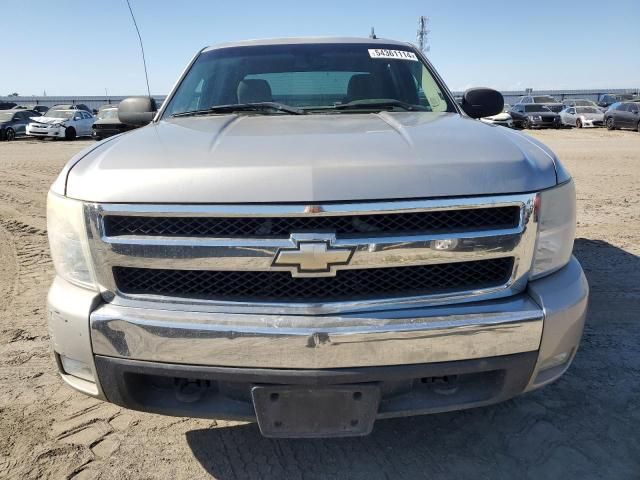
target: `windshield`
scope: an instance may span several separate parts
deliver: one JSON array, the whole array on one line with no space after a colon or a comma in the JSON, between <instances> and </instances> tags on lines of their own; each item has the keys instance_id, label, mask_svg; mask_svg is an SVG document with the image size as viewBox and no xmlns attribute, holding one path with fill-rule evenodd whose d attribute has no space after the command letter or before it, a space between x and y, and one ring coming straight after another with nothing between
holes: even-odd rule
<instances>
[{"instance_id":1,"label":"windshield","mask_svg":"<svg viewBox=\"0 0 640 480\"><path fill-rule=\"evenodd\" d=\"M551 112L551 110L547 107L543 105L535 105L531 104L533 105L526 105L525 108L525 112Z\"/></svg>"},{"instance_id":2,"label":"windshield","mask_svg":"<svg viewBox=\"0 0 640 480\"><path fill-rule=\"evenodd\" d=\"M12 112L0 112L0 122L5 122L10 121L13 117L14 113Z\"/></svg>"},{"instance_id":3,"label":"windshield","mask_svg":"<svg viewBox=\"0 0 640 480\"><path fill-rule=\"evenodd\" d=\"M118 119L118 109L116 108L109 108L111 109L106 109L98 111L97 118L100 119Z\"/></svg>"},{"instance_id":4,"label":"windshield","mask_svg":"<svg viewBox=\"0 0 640 480\"><path fill-rule=\"evenodd\" d=\"M58 110L50 110L46 113L46 117L52 118L69 119L72 117L75 112L70 111Z\"/></svg>"},{"instance_id":5,"label":"windshield","mask_svg":"<svg viewBox=\"0 0 640 480\"><path fill-rule=\"evenodd\" d=\"M392 100L430 111L456 111L428 69L408 47L364 44L293 44L223 48L201 53L168 103L164 116L206 109L216 106L247 103L274 102L301 109L308 113L350 113L373 108L365 103L378 100ZM334 109L335 106L357 101L364 102L360 108ZM283 115L282 111L271 110L266 113Z\"/></svg>"},{"instance_id":6,"label":"windshield","mask_svg":"<svg viewBox=\"0 0 640 480\"><path fill-rule=\"evenodd\" d=\"M537 97L533 97L534 101L534 103L557 103L557 100L550 96L535 96Z\"/></svg>"},{"instance_id":7,"label":"windshield","mask_svg":"<svg viewBox=\"0 0 640 480\"><path fill-rule=\"evenodd\" d=\"M580 107L576 109L577 113L581 114L590 113L588 114L595 113L602 113L599 109L592 107Z\"/></svg>"},{"instance_id":8,"label":"windshield","mask_svg":"<svg viewBox=\"0 0 640 480\"><path fill-rule=\"evenodd\" d=\"M576 100L575 103L576 106L595 106L594 102L587 100Z\"/></svg>"}]
</instances>

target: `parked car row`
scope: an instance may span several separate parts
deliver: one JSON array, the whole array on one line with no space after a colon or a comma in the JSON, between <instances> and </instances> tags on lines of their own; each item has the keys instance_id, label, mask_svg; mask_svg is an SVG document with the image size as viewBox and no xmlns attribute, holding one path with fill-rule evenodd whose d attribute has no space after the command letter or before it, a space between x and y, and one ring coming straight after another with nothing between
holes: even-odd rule
<instances>
[{"instance_id":1,"label":"parked car row","mask_svg":"<svg viewBox=\"0 0 640 480\"><path fill-rule=\"evenodd\" d=\"M105 105L100 108L95 116L90 108L83 104L68 104L56 105L49 108L41 106L21 106L12 104L10 109L0 110L0 140L10 141L22 136L28 136L42 139L49 138L70 140L84 136L90 136L97 140L103 139L135 128L119 121L117 105Z\"/></svg>"},{"instance_id":2,"label":"parked car row","mask_svg":"<svg viewBox=\"0 0 640 480\"><path fill-rule=\"evenodd\" d=\"M59 109L63 108L77 110L84 110L94 114L98 112L95 110L92 111L87 105L83 104L66 104L56 105L49 107L42 105L34 104L20 105L13 102L0 102L0 110L28 110L37 112L43 115L50 109Z\"/></svg>"},{"instance_id":3,"label":"parked car row","mask_svg":"<svg viewBox=\"0 0 640 480\"><path fill-rule=\"evenodd\" d=\"M584 99L569 99L559 102L551 96L544 95L536 96L532 95L522 96L514 106L505 105L502 113L481 119L485 123L521 129L574 127L579 128L606 126L609 130L618 129L632 129L640 132L640 98L629 94L602 94L599 103ZM83 104L70 104L56 105L50 108L39 105L23 106L9 103L10 109L0 109L0 140L11 140L24 135L39 138L60 138L72 140L80 136L91 136L98 141L136 128L119 121L117 105L105 105L100 108L95 116L89 107ZM601 105L614 98L629 98L629 101L618 101L609 105L604 112ZM7 106L6 101L0 107Z\"/></svg>"},{"instance_id":4,"label":"parked car row","mask_svg":"<svg viewBox=\"0 0 640 480\"><path fill-rule=\"evenodd\" d=\"M609 96L601 96L603 101L597 103L587 99L568 99L560 102L551 96L543 95L538 96L528 95L522 97L512 106L506 105L502 113L489 117L480 119L484 122L513 128L555 128L572 127L579 128L607 126L608 129L621 129L626 128L640 131L640 98L629 95L618 95L606 94ZM601 107L605 100L624 97L630 99L626 101L620 101L610 104L608 108Z\"/></svg>"}]
</instances>

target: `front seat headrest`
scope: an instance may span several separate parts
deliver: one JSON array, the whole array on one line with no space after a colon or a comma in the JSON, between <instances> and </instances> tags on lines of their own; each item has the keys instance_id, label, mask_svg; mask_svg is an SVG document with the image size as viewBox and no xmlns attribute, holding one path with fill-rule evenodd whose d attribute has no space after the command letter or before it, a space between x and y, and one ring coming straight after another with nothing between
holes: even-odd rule
<instances>
[{"instance_id":1,"label":"front seat headrest","mask_svg":"<svg viewBox=\"0 0 640 480\"><path fill-rule=\"evenodd\" d=\"M351 101L360 100L380 98L379 91L380 90L376 84L372 75L370 74L356 74L351 77L348 84L347 93L347 101Z\"/></svg>"},{"instance_id":2,"label":"front seat headrest","mask_svg":"<svg viewBox=\"0 0 640 480\"><path fill-rule=\"evenodd\" d=\"M272 101L272 93L270 85L266 80L260 79L245 79L240 82L237 89L237 93L238 103L270 102Z\"/></svg>"}]
</instances>

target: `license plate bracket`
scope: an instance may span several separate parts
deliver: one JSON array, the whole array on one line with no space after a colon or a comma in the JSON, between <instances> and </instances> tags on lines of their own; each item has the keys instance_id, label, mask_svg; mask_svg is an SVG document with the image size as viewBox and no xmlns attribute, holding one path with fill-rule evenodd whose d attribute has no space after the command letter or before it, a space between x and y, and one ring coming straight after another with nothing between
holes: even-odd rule
<instances>
[{"instance_id":1,"label":"license plate bracket","mask_svg":"<svg viewBox=\"0 0 640 480\"><path fill-rule=\"evenodd\" d=\"M254 386L251 391L256 415L261 432L266 437L299 437L303 438L360 436L369 434L373 427L380 399L380 391L378 386L374 384L360 385L314 386Z\"/></svg>"}]
</instances>

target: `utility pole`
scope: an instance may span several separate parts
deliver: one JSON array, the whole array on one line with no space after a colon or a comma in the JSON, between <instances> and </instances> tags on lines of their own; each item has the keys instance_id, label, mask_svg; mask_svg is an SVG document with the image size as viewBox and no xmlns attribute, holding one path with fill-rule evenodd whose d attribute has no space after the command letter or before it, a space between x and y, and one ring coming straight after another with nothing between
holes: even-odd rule
<instances>
[{"instance_id":1,"label":"utility pole","mask_svg":"<svg viewBox=\"0 0 640 480\"><path fill-rule=\"evenodd\" d=\"M430 51L430 47L428 41L428 34L431 32L428 28L429 18L425 16L420 16L418 22L417 38L418 46L421 52L425 53Z\"/></svg>"}]
</instances>

